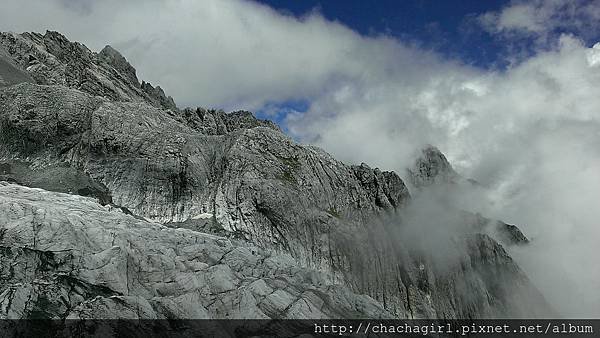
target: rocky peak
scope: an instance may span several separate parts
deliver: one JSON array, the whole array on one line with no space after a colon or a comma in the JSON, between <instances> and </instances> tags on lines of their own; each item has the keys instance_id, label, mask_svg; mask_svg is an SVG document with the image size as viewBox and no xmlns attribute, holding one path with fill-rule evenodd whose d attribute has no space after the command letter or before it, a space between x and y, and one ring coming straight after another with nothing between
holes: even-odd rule
<instances>
[{"instance_id":1,"label":"rocky peak","mask_svg":"<svg viewBox=\"0 0 600 338\"><path fill-rule=\"evenodd\" d=\"M207 135L224 135L231 132L258 127L265 127L279 131L281 131L279 127L271 121L258 119L250 111L237 111L226 113L222 110L198 108L195 109L187 108L181 112L181 115L187 125L195 130Z\"/></svg>"},{"instance_id":2,"label":"rocky peak","mask_svg":"<svg viewBox=\"0 0 600 338\"><path fill-rule=\"evenodd\" d=\"M137 77L135 68L116 50L109 45L107 45L98 54L98 58L106 62L116 69L133 83L137 84L139 82ZM144 83L142 81L142 89Z\"/></svg>"},{"instance_id":3,"label":"rocky peak","mask_svg":"<svg viewBox=\"0 0 600 338\"><path fill-rule=\"evenodd\" d=\"M430 185L434 183L453 183L460 177L454 170L442 152L434 146L430 145L421 150L421 155L416 159L412 168L407 169L409 178L412 185L418 188Z\"/></svg>"},{"instance_id":4,"label":"rocky peak","mask_svg":"<svg viewBox=\"0 0 600 338\"><path fill-rule=\"evenodd\" d=\"M95 96L106 98L113 101L132 102L144 102L159 108L173 110L177 109L173 99L167 96L161 88L155 88L147 83L139 83L136 75L136 71L120 53L110 46L105 47L100 53L94 53L81 43L71 42L62 34L52 31L47 31L44 35L37 33L0 33L0 49L6 51L7 56L18 69L28 74L37 84L50 85L60 85L79 90Z\"/></svg>"},{"instance_id":5,"label":"rocky peak","mask_svg":"<svg viewBox=\"0 0 600 338\"><path fill-rule=\"evenodd\" d=\"M82 45L77 42L70 42L64 35L59 32L55 31L47 30L43 36L41 34L33 32L31 33L26 32L24 35L34 35L41 36L45 42L49 42L52 41L57 45L62 46L60 47L64 48L69 45Z\"/></svg>"},{"instance_id":6,"label":"rocky peak","mask_svg":"<svg viewBox=\"0 0 600 338\"><path fill-rule=\"evenodd\" d=\"M155 105L173 110L177 110L176 104L171 96L167 96L163 90L160 86L154 87L148 82L142 81L141 86L142 91L147 94L149 98L151 98Z\"/></svg>"},{"instance_id":7,"label":"rocky peak","mask_svg":"<svg viewBox=\"0 0 600 338\"><path fill-rule=\"evenodd\" d=\"M410 181L413 186L419 189L440 183L445 184L455 184L461 182L474 187L482 187L479 183L472 179L465 179L456 172L443 153L436 147L430 145L421 150L421 155L415 162L414 166L407 170ZM498 220L492 220L477 214L461 210L465 225L471 226L475 231L487 233L504 245L520 245L527 244L529 241L517 226L508 224Z\"/></svg>"},{"instance_id":8,"label":"rocky peak","mask_svg":"<svg viewBox=\"0 0 600 338\"><path fill-rule=\"evenodd\" d=\"M383 209L394 210L401 207L410 197L408 190L404 183L396 173L387 171L383 172L379 168L371 169L366 163L361 163L361 165L351 167L354 174L362 186L363 186L372 194L372 198L377 206L383 208Z\"/></svg>"},{"instance_id":9,"label":"rocky peak","mask_svg":"<svg viewBox=\"0 0 600 338\"><path fill-rule=\"evenodd\" d=\"M46 51L55 56L60 60L64 62L71 62L74 60L90 62L94 55L86 46L77 42L71 42L63 35L54 31L47 31L43 36L43 43Z\"/></svg>"}]
</instances>

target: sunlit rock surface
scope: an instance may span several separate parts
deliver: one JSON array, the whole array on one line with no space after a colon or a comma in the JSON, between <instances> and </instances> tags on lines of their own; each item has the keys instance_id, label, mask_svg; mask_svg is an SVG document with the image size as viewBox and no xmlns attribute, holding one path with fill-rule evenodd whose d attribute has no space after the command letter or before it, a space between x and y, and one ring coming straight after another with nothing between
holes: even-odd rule
<instances>
[{"instance_id":1,"label":"sunlit rock surface","mask_svg":"<svg viewBox=\"0 0 600 338\"><path fill-rule=\"evenodd\" d=\"M10 262L3 265L9 276L0 287L8 303L0 308L10 318L37 316L40 310L59 317L173 317L177 318L330 317L469 318L542 316L550 312L542 297L500 244L478 229L451 234L441 246L451 259L441 260L434 251L417 248L403 234L402 214L412 197L399 175L362 165L346 165L316 147L297 144L271 122L259 120L246 111L230 113L204 109L178 109L162 90L137 81L134 68L110 46L97 54L55 32L45 33L0 33L0 49L11 66L0 69L22 74L0 89L0 180L79 196L71 196L3 184L0 197L7 206L1 210L5 261L24 262L11 269ZM424 182L438 176L441 169L451 178L453 172L424 163L416 173ZM51 298L40 298L36 279L47 283ZM435 163L443 163L446 158L431 151Z\"/></svg>"},{"instance_id":2,"label":"sunlit rock surface","mask_svg":"<svg viewBox=\"0 0 600 338\"><path fill-rule=\"evenodd\" d=\"M175 105L171 97L166 97L160 87L155 88L147 83L139 83L137 78L135 69L115 50L108 46L99 53L92 52L85 46L76 42L71 42L58 32L49 31L44 34L34 33L26 33L20 34L0 32L0 55L5 54L16 66L22 70L38 84L57 85L65 86L96 95L119 101L144 102L159 107L170 109L175 109Z\"/></svg>"},{"instance_id":3,"label":"sunlit rock surface","mask_svg":"<svg viewBox=\"0 0 600 338\"><path fill-rule=\"evenodd\" d=\"M335 318L339 317L370 318L391 317L380 304L369 297L354 294L344 287L327 285L320 273L300 267L290 255L263 250L248 243L184 229L171 229L159 224L137 219L110 206L102 206L91 198L52 192L1 182L0 187L0 265L0 318L191 318Z\"/></svg>"}]
</instances>

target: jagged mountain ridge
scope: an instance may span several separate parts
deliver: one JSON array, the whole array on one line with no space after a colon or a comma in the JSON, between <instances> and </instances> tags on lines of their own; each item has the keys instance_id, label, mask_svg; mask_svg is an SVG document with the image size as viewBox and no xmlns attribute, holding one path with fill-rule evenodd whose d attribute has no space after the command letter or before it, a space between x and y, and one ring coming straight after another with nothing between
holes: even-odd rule
<instances>
[{"instance_id":1,"label":"jagged mountain ridge","mask_svg":"<svg viewBox=\"0 0 600 338\"><path fill-rule=\"evenodd\" d=\"M135 69L115 50L108 45L99 53L92 52L85 46L76 42L71 42L58 32L48 31L44 35L37 33L0 33L0 48L5 56L9 58L13 65L27 73L37 84L54 85L62 85L114 100L137 102L145 102L151 105L168 109L176 109L175 103L171 97L167 97L162 89L145 82L139 83Z\"/></svg>"},{"instance_id":2,"label":"jagged mountain ridge","mask_svg":"<svg viewBox=\"0 0 600 338\"><path fill-rule=\"evenodd\" d=\"M350 166L336 160L320 149L296 144L271 123L257 120L248 111L231 114L203 109L176 109L141 90L134 69L112 48L96 54L54 32L44 34L2 34L1 45L12 64L29 74L36 84L20 81L0 90L0 159L3 179L53 190L94 196L105 204L117 205L141 218L226 236L270 250L290 254L300 266L321 271L326 284L343 284L356 293L370 295L395 316L403 318L436 317L452 318L530 316L546 311L543 299L500 245L486 235L460 235L456 246L465 250L454 270L438 272L431 258L403 247L402 239L395 235L394 224L377 220L382 216L394 214L410 201L410 193L401 178L393 172L382 172L364 165ZM514 295L530 293L542 306L538 309L525 307ZM3 240L2 246L16 246Z\"/></svg>"}]
</instances>

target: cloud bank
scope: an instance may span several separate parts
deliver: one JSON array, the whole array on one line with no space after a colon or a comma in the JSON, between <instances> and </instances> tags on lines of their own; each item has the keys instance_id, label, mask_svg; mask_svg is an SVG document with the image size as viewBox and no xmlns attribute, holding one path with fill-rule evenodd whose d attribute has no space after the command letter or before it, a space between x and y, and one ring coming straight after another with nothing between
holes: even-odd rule
<instances>
[{"instance_id":1,"label":"cloud bank","mask_svg":"<svg viewBox=\"0 0 600 338\"><path fill-rule=\"evenodd\" d=\"M494 33L531 35L546 38L558 29L574 31L579 35L583 35L599 27L598 20L600 18L600 10L598 1L594 0L569 1L559 0L535 0L525 1L521 0L513 2L499 11L483 13L479 18L486 29Z\"/></svg>"},{"instance_id":2,"label":"cloud bank","mask_svg":"<svg viewBox=\"0 0 600 338\"><path fill-rule=\"evenodd\" d=\"M381 51L382 44L387 49L400 47L377 39L364 38L338 23L328 22L315 12L300 18L283 15L265 6L245 1L219 0L198 1L184 0L162 1L123 1L115 0L99 1L53 0L45 1L27 0L23 1L9 0L3 2L0 25L2 30L23 31L58 30L73 40L81 41L94 50L99 50L106 44L110 44L123 53L138 70L141 78L160 84L182 106L199 104L210 107L257 109L267 102L316 96L326 88L349 79L364 76L362 66L367 62L390 63L391 51ZM24 14L22 8L29 8Z\"/></svg>"},{"instance_id":3,"label":"cloud bank","mask_svg":"<svg viewBox=\"0 0 600 338\"><path fill-rule=\"evenodd\" d=\"M527 38L534 50L522 56L516 49L512 65L502 70L482 70L386 36L362 36L339 23L327 21L317 11L298 19L249 1L219 0L127 1L5 0L0 11L0 30L21 31L57 30L97 51L108 43L122 52L138 70L140 78L162 86L181 105L257 110L294 99L309 102L307 112L288 111L285 122L290 133L299 140L320 146L347 162L365 162L402 173L425 143L439 146L462 175L476 179L488 188L485 194L469 201L470 209L519 225L532 240L532 245L512 252L555 307L568 317L600 317L600 262L597 258L600 235L600 146L600 44L589 46L584 42L600 17L599 1L568 2L560 1L513 2L498 12L482 13L476 22L494 38L505 39L507 44Z\"/></svg>"}]
</instances>

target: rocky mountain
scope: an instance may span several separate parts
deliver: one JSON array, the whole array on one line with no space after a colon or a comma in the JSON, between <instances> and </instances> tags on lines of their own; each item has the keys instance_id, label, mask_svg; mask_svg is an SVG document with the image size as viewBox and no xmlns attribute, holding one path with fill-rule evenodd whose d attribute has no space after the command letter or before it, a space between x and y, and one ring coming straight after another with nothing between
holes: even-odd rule
<instances>
[{"instance_id":1,"label":"rocky mountain","mask_svg":"<svg viewBox=\"0 0 600 338\"><path fill-rule=\"evenodd\" d=\"M0 113L0 180L7 181L0 186L0 246L4 255L0 283L0 318L50 317L55 318L326 318L344 317L449 318L525 317L545 316L553 311L503 247L520 240L498 242L472 223L489 223L488 219L459 218L467 227L450 235L443 245L453 253L450 260L440 261L432 251L415 246L404 233L406 215L412 200L408 188L396 173L340 162L319 148L295 143L270 121L262 121L245 111L228 113L200 108L178 109L160 88L138 81L135 70L114 48L107 47L97 54L55 32L45 33L0 33ZM444 156L428 150L418 172L432 178L448 171Z\"/></svg>"},{"instance_id":2,"label":"rocky mountain","mask_svg":"<svg viewBox=\"0 0 600 338\"><path fill-rule=\"evenodd\" d=\"M169 109L177 108L171 97L166 97L162 89L145 82L139 83L136 74L136 70L115 50L108 45L99 53L92 52L85 46L79 43L71 42L58 32L48 31L44 35L37 33L0 33L0 64L7 64L19 70L8 72L14 74L21 73L35 81L29 81L44 85L60 85L114 100L130 102L144 102L154 106ZM13 83L22 81L13 79Z\"/></svg>"},{"instance_id":3,"label":"rocky mountain","mask_svg":"<svg viewBox=\"0 0 600 338\"><path fill-rule=\"evenodd\" d=\"M421 150L421 156L418 156L412 167L407 169L407 173L411 183L414 187L419 188L438 183L453 183L459 180L460 176L456 172L448 161L443 153L433 146L430 145Z\"/></svg>"},{"instance_id":4,"label":"rocky mountain","mask_svg":"<svg viewBox=\"0 0 600 338\"><path fill-rule=\"evenodd\" d=\"M441 151L433 146L429 145L424 148L411 167L406 170L412 187L419 192L432 188L439 188L439 186L453 186L464 185L475 188L483 188L476 180L463 177L457 173ZM463 222L471 231L476 231L486 233L505 245L520 245L529 243L529 239L525 236L517 226L505 223L498 220L492 220L481 215L464 210L457 210Z\"/></svg>"}]
</instances>

